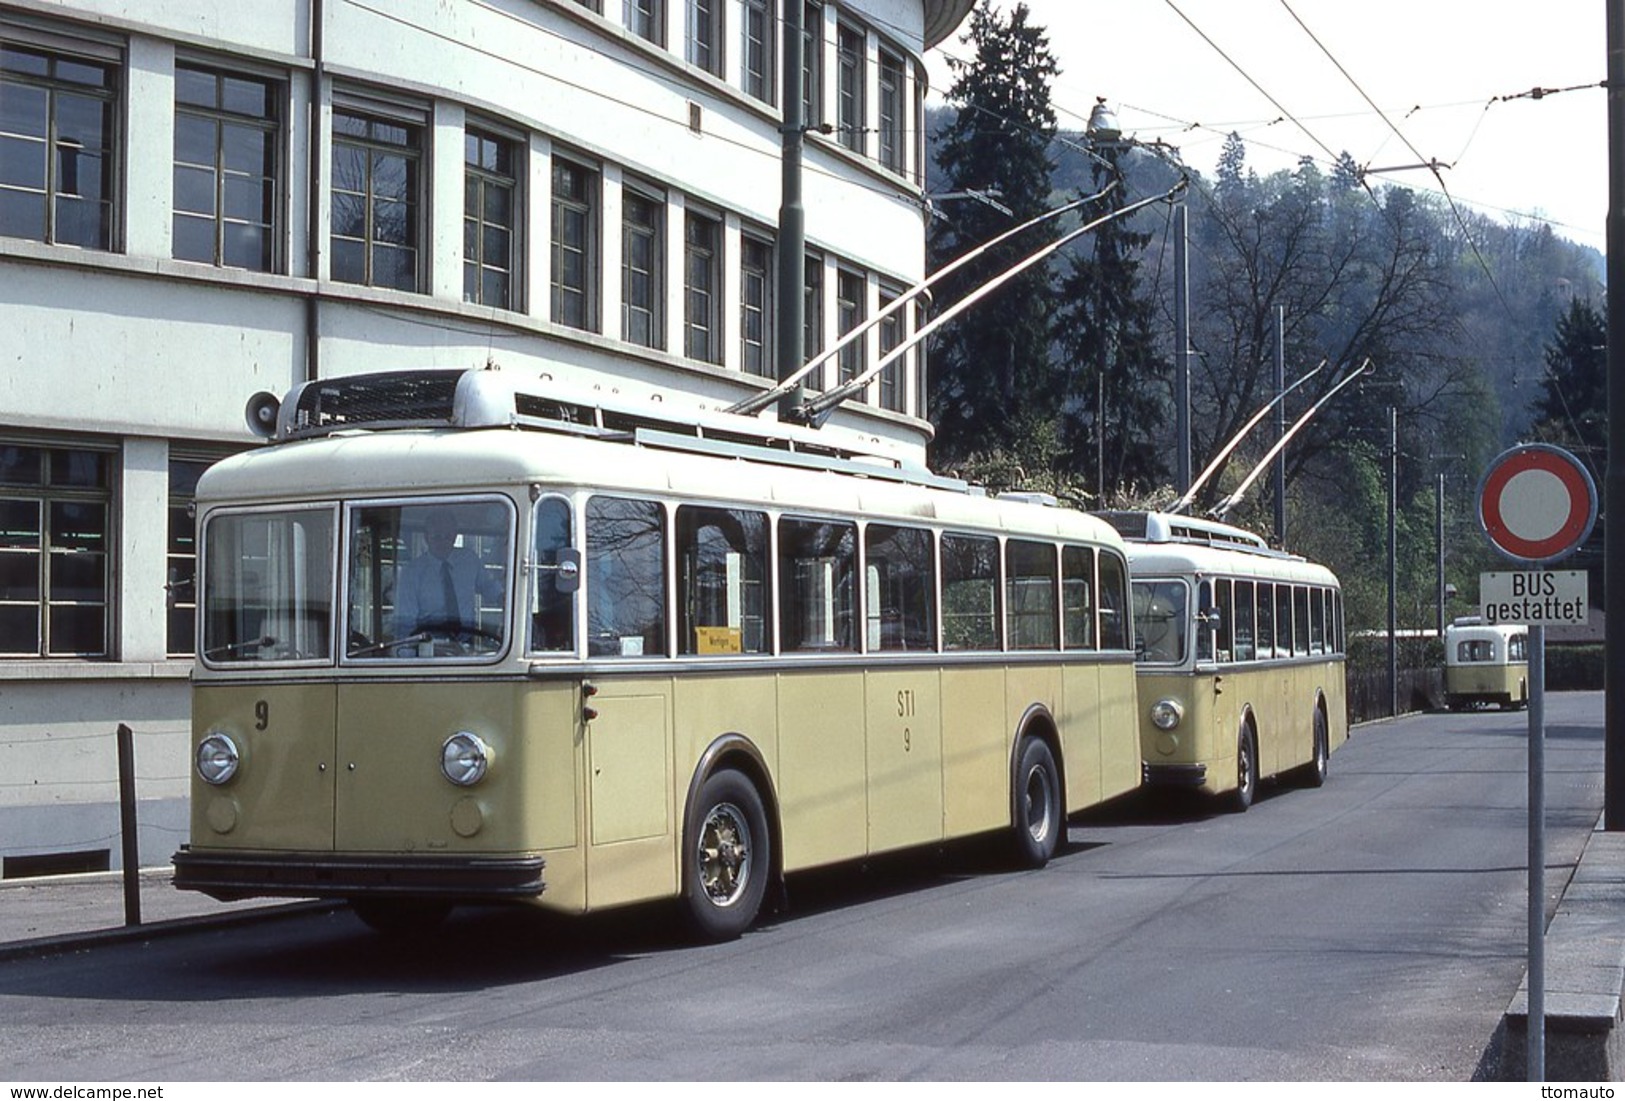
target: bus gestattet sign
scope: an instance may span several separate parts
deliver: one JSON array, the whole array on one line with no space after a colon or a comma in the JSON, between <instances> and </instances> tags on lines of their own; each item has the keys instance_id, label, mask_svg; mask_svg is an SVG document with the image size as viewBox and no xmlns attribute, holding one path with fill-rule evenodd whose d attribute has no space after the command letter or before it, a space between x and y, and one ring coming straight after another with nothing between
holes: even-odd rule
<instances>
[{"instance_id":1,"label":"bus gestattet sign","mask_svg":"<svg viewBox=\"0 0 1625 1101\"><path fill-rule=\"evenodd\" d=\"M1591 533L1598 513L1595 483L1582 463L1568 451L1548 444L1523 444L1502 453L1490 465L1479 488L1478 501L1479 521L1493 546L1512 561L1539 567L1571 555ZM1534 626L1568 626L1586 623L1589 603L1585 571L1556 571L1537 568L1519 572L1480 574L1480 605L1488 623L1516 623Z\"/></svg>"}]
</instances>

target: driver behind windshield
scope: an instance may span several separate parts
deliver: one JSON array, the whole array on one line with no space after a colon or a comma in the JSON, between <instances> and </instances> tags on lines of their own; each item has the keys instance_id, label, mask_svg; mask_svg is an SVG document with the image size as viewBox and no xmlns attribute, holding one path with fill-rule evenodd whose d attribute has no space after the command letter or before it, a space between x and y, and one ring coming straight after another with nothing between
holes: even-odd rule
<instances>
[{"instance_id":1,"label":"driver behind windshield","mask_svg":"<svg viewBox=\"0 0 1625 1101\"><path fill-rule=\"evenodd\" d=\"M397 638L422 632L454 634L478 627L478 597L484 597L487 604L500 604L502 597L501 585L476 554L462 544L456 509L441 506L430 513L424 528L427 550L402 567L395 591Z\"/></svg>"}]
</instances>

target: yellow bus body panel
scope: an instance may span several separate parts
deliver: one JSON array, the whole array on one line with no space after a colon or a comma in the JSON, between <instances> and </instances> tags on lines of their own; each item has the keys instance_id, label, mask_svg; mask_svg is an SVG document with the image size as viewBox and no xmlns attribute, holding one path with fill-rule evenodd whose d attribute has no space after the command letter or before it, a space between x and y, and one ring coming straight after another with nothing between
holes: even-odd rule
<instances>
[{"instance_id":1,"label":"yellow bus body panel","mask_svg":"<svg viewBox=\"0 0 1625 1101\"><path fill-rule=\"evenodd\" d=\"M1318 699L1325 699L1329 751L1335 751L1349 737L1342 659L1302 661L1287 665L1250 667L1226 666L1215 672L1188 673L1144 671L1139 674L1141 753L1148 766L1205 767L1205 779L1198 790L1218 795L1235 789L1237 741L1243 722L1250 719L1257 733L1260 776L1270 777L1307 764L1312 760L1314 712ZM1177 700L1184 709L1184 717L1173 731L1160 731L1149 719L1150 706L1163 699Z\"/></svg>"},{"instance_id":2,"label":"yellow bus body panel","mask_svg":"<svg viewBox=\"0 0 1625 1101\"><path fill-rule=\"evenodd\" d=\"M777 727L779 734L778 798L781 805L785 870L792 871L863 855L867 849L866 779L867 747L862 671L844 670L783 673L778 678Z\"/></svg>"}]
</instances>

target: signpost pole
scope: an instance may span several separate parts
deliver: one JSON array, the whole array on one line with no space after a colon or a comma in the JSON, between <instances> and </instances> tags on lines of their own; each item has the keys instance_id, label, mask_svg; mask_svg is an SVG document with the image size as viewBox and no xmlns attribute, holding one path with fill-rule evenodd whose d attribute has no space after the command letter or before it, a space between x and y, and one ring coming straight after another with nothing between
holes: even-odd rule
<instances>
[{"instance_id":1,"label":"signpost pole","mask_svg":"<svg viewBox=\"0 0 1625 1101\"><path fill-rule=\"evenodd\" d=\"M1526 1081L1544 1082L1545 1026L1544 908L1545 892L1545 730L1544 707L1545 666L1545 626L1533 625L1529 627L1528 786L1528 923Z\"/></svg>"},{"instance_id":2,"label":"signpost pole","mask_svg":"<svg viewBox=\"0 0 1625 1101\"><path fill-rule=\"evenodd\" d=\"M1480 577L1480 600L1486 622L1522 623L1528 625L1528 922L1526 1079L1533 1082L1545 1081L1545 1023L1545 625L1585 622L1589 602L1584 571L1552 571L1551 565L1573 553L1589 535L1597 517L1597 493L1589 472L1572 454L1549 444L1522 444L1503 453L1490 463L1479 489L1479 519L1491 543L1506 557L1536 569L1512 574L1483 573Z\"/></svg>"}]
</instances>

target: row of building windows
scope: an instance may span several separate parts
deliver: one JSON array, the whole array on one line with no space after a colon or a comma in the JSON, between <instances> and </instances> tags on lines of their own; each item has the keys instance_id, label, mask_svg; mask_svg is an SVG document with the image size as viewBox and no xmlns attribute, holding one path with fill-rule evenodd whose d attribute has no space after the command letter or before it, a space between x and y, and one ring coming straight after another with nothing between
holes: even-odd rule
<instances>
[{"instance_id":1,"label":"row of building windows","mask_svg":"<svg viewBox=\"0 0 1625 1101\"><path fill-rule=\"evenodd\" d=\"M113 622L116 452L110 448L69 447L0 442L0 658L114 657ZM197 480L213 459L175 455L169 460L166 541L167 604L166 653L179 658L192 653L196 532L191 508Z\"/></svg>"},{"instance_id":2,"label":"row of building windows","mask_svg":"<svg viewBox=\"0 0 1625 1101\"><path fill-rule=\"evenodd\" d=\"M599 293L610 270L602 253L605 172L596 162L560 153L552 156L550 318L558 325L617 336L632 344L721 365L725 360L724 264L738 265L737 362L746 373L774 376L774 245L768 229L746 226L736 239L724 233L725 214L683 205L681 265L668 263L666 219L680 209L659 186L629 178L621 185L619 332L600 316ZM106 250L114 248L117 73L115 63L69 56L25 44L2 43L0 61L0 235ZM183 60L176 63L172 252L180 260L267 272L288 270L282 251L286 88L276 80ZM338 93L332 115L329 244L334 281L413 292L429 289L424 243L429 174L425 161L430 108ZM519 133L475 122L465 127L462 290L466 302L524 312L522 258L527 142ZM840 353L836 382L859 375L871 349L883 354L900 344L917 315L901 310ZM871 290L865 271L831 259L837 331L845 333L868 316ZM808 254L805 355L823 348L826 274L824 256ZM904 411L906 360L902 357L879 378L873 396L883 408ZM674 269L683 281L683 317L667 318L666 280ZM880 307L902 294L898 285L875 282ZM739 240L736 257L726 255L729 239Z\"/></svg>"},{"instance_id":3,"label":"row of building windows","mask_svg":"<svg viewBox=\"0 0 1625 1101\"><path fill-rule=\"evenodd\" d=\"M875 160L892 172L903 175L909 134L915 135L913 179L923 180L924 78L917 71L911 85L905 51L843 11L826 21L825 11L837 9L818 0L800 0L803 6L801 104L804 124L815 131L828 123L842 147ZM737 49L740 86L747 95L770 105L777 105L781 90L780 69L784 62L780 45L781 4L794 4L792 0L681 0L685 61L722 79L730 75L730 49ZM668 0L623 0L619 19L628 32L661 48L667 47ZM825 120L824 90L825 50L831 27L837 73L834 118ZM870 56L874 57L876 124L869 126ZM580 5L609 18L614 15L597 0L577 0ZM729 16L738 21L738 33L730 35ZM872 56L869 49L872 34L876 45Z\"/></svg>"}]
</instances>

